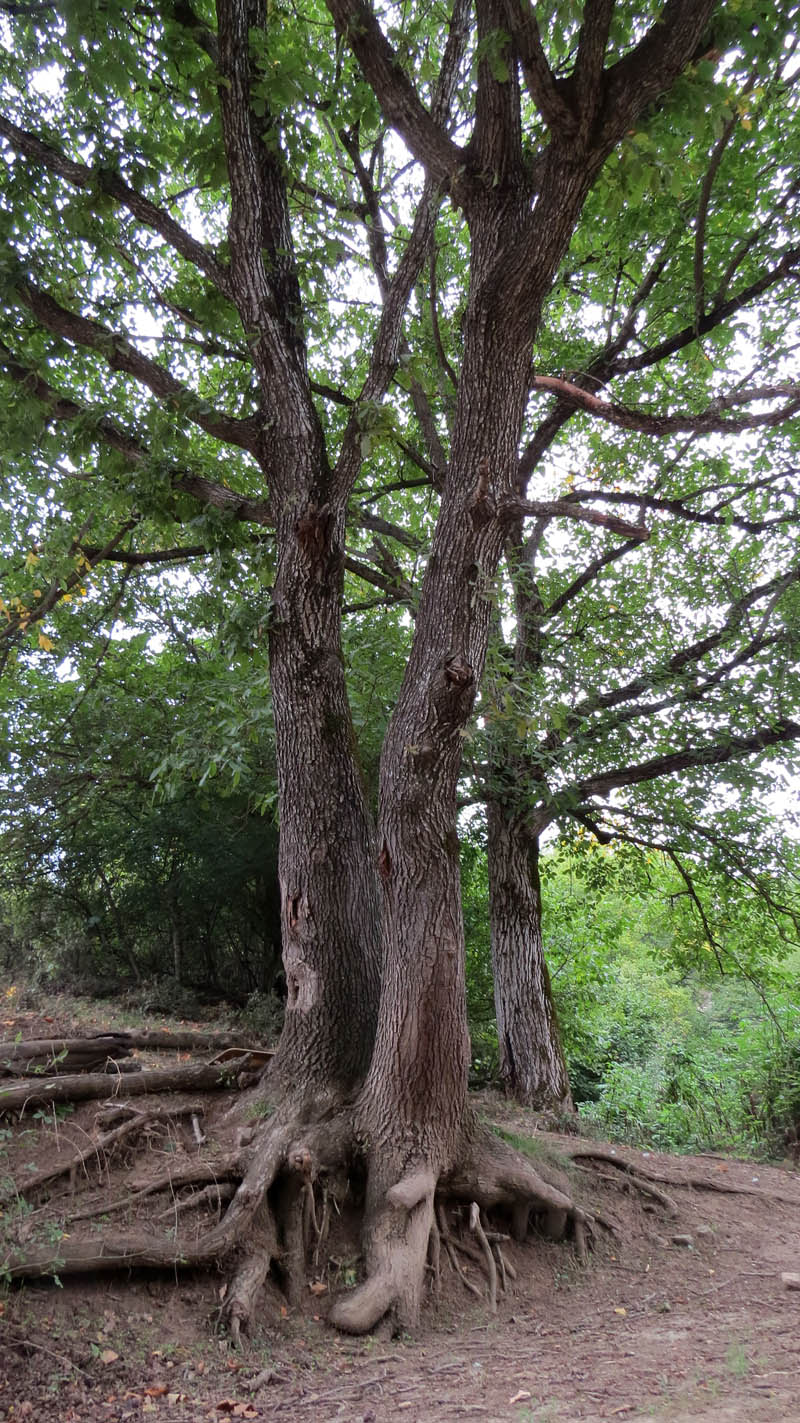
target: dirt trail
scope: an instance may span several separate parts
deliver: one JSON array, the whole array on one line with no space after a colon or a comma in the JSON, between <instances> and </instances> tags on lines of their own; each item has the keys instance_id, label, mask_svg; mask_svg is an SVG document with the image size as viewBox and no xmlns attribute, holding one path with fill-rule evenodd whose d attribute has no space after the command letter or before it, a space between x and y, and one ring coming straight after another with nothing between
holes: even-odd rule
<instances>
[{"instance_id":1,"label":"dirt trail","mask_svg":"<svg viewBox=\"0 0 800 1423\"><path fill-rule=\"evenodd\" d=\"M786 1288L782 1273L800 1274L800 1172L715 1157L676 1158L537 1132L534 1119L484 1099L484 1110L564 1155L601 1148L608 1160L578 1160L570 1170L583 1204L617 1229L598 1230L589 1264L582 1268L569 1247L540 1241L506 1248L517 1275L493 1316L443 1263L441 1296L427 1307L418 1339L348 1339L335 1335L323 1321L331 1293L355 1280L358 1244L343 1227L330 1245L326 1272L303 1312L282 1309L277 1293L265 1301L264 1324L238 1355L214 1330L225 1282L223 1275L135 1275L32 1284L0 1294L0 1419L50 1423L151 1419L177 1423L233 1418L358 1423L513 1420L517 1423L592 1423L652 1419L683 1423L800 1423L800 1290ZM4 1137L0 1145L17 1174L40 1165L47 1122L30 1123L22 1147ZM650 1197L612 1162L629 1162L663 1197ZM85 1104L68 1123L70 1132L87 1130L93 1105ZM483 1277L470 1267L473 1283L483 1288ZM111 1170L110 1198L119 1191Z\"/></svg>"}]
</instances>

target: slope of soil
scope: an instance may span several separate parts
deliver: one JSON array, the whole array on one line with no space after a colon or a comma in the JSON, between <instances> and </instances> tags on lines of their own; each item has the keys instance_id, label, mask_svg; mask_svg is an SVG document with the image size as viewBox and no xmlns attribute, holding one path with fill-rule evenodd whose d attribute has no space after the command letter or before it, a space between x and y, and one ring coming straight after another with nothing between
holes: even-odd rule
<instances>
[{"instance_id":1,"label":"slope of soil","mask_svg":"<svg viewBox=\"0 0 800 1423\"><path fill-rule=\"evenodd\" d=\"M419 1338L352 1340L335 1336L323 1319L331 1296L355 1282L359 1244L342 1219L310 1278L307 1309L290 1311L273 1290L265 1300L263 1323L238 1354L215 1328L225 1284L223 1274L115 1275L22 1285L0 1295L0 1418L45 1423L132 1419L187 1420L236 1418L381 1423L385 1420L537 1420L541 1423L581 1420L657 1418L676 1423L749 1423L800 1420L800 1292L782 1282L783 1273L800 1274L800 1173L717 1157L676 1158L539 1132L534 1118L487 1097L482 1109L505 1128L536 1137L536 1147L564 1157L598 1149L607 1159L578 1159L569 1167L574 1191L617 1232L598 1228L588 1267L579 1266L570 1247L538 1241L503 1247L517 1272L494 1317L443 1261L440 1296L430 1301ZM39 1168L53 1146L53 1117L0 1125L1 1176ZM57 1125L60 1147L89 1130L97 1104L87 1103ZM101 1185L109 1201L118 1196L124 1172L114 1161ZM156 1137L148 1151L167 1159L182 1144ZM31 1023L18 1018L5 1031L32 1037ZM612 1161L629 1162L642 1176L633 1182ZM468 1264L469 1280L483 1292L481 1270ZM137 1208L143 1221L156 1209L146 1198ZM654 1186L667 1200L646 1194Z\"/></svg>"}]
</instances>

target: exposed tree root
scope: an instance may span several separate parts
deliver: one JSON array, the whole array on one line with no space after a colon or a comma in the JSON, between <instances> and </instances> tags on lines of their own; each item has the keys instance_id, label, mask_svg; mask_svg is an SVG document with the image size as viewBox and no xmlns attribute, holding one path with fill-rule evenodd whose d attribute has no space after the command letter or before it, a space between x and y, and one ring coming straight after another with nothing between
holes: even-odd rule
<instances>
[{"instance_id":1,"label":"exposed tree root","mask_svg":"<svg viewBox=\"0 0 800 1423\"><path fill-rule=\"evenodd\" d=\"M470 1209L470 1228L475 1235L481 1247L484 1256L489 1287L489 1299L491 1312L496 1315L497 1309L497 1266L490 1245L480 1220L480 1209L476 1202L473 1202Z\"/></svg>"},{"instance_id":2,"label":"exposed tree root","mask_svg":"<svg viewBox=\"0 0 800 1423\"><path fill-rule=\"evenodd\" d=\"M139 1200L167 1189L172 1193L184 1186L209 1183L215 1185L240 1174L238 1157L232 1156L213 1162L191 1162L180 1165L134 1190L129 1190L122 1196L109 1202L102 1202L95 1206L69 1214L68 1223L73 1223L115 1213L136 1204Z\"/></svg>"},{"instance_id":3,"label":"exposed tree root","mask_svg":"<svg viewBox=\"0 0 800 1423\"><path fill-rule=\"evenodd\" d=\"M623 1157L599 1147L574 1150L569 1153L576 1163L581 1160L595 1160L611 1165L631 1178L637 1189L657 1200L674 1214L678 1214L678 1208L670 1196L656 1189L651 1183L656 1181L677 1186L729 1194L751 1195L772 1199L782 1199L780 1193L768 1192L750 1187L734 1185L696 1174L686 1173L679 1180L638 1164L634 1165Z\"/></svg>"},{"instance_id":4,"label":"exposed tree root","mask_svg":"<svg viewBox=\"0 0 800 1423\"><path fill-rule=\"evenodd\" d=\"M299 1102L287 1097L272 1117L257 1129L253 1143L211 1161L195 1155L150 1178L131 1177L125 1195L73 1211L63 1236L54 1243L14 1248L4 1267L12 1277L94 1272L136 1266L199 1266L227 1261L233 1272L221 1311L235 1341L246 1332L257 1315L267 1277L276 1276L291 1305L307 1299L309 1274L319 1275L333 1207L347 1188L346 1177L363 1179L363 1150L357 1143L351 1107L335 1112L330 1099ZM530 1227L559 1240L572 1235L579 1258L586 1259L592 1225L572 1200L565 1176L533 1162L469 1118L459 1144L456 1164L439 1176L424 1159L411 1162L397 1180L388 1175L378 1153L369 1155L365 1198L365 1281L333 1300L329 1322L342 1331L360 1335L386 1320L390 1328L406 1328L416 1323L426 1280L438 1291L442 1249L467 1290L496 1312L498 1295L516 1275L502 1248L510 1233L490 1225L488 1212L499 1210L519 1237ZM87 1166L152 1121L169 1115L166 1108L143 1114L129 1104L115 1105L101 1115L114 1125L47 1174L47 1180ZM81 1239L73 1227L80 1221L132 1207L168 1191L169 1205L157 1205L150 1219L153 1224L175 1223L171 1233L108 1229L102 1238ZM468 1236L453 1235L447 1216L448 1203L457 1205ZM469 1278L457 1256L465 1254L486 1278L483 1291ZM197 1115L198 1102L192 1101L183 1111ZM195 1188L182 1199L175 1193L187 1186ZM46 1183L42 1172L35 1185Z\"/></svg>"},{"instance_id":5,"label":"exposed tree root","mask_svg":"<svg viewBox=\"0 0 800 1423\"><path fill-rule=\"evenodd\" d=\"M596 1171L592 1173L595 1179L608 1181L630 1192L635 1190L648 1199L656 1201L674 1217L678 1214L677 1206L670 1196L639 1176L632 1168L626 1167L625 1163L620 1163L619 1168L623 1175L622 1182L612 1174Z\"/></svg>"},{"instance_id":6,"label":"exposed tree root","mask_svg":"<svg viewBox=\"0 0 800 1423\"><path fill-rule=\"evenodd\" d=\"M451 1267L461 1280L467 1290L478 1298L482 1298L481 1292L468 1277L456 1258L456 1250L460 1249L472 1259L476 1258L477 1252L471 1247L467 1250L466 1243L458 1241L452 1236L448 1226L443 1204L439 1204L437 1208L438 1230L445 1247Z\"/></svg>"},{"instance_id":7,"label":"exposed tree root","mask_svg":"<svg viewBox=\"0 0 800 1423\"><path fill-rule=\"evenodd\" d=\"M73 1186L78 1170L87 1167L94 1158L101 1170L113 1152L123 1140L134 1138L148 1126L159 1121L170 1120L182 1114L203 1114L203 1103L192 1103L177 1106L154 1108L142 1111L123 1103L112 1111L112 1118L122 1115L126 1118L120 1125L105 1132L61 1161L18 1182L0 1193L0 1204L16 1199L29 1199L43 1187L65 1175L69 1175Z\"/></svg>"},{"instance_id":8,"label":"exposed tree root","mask_svg":"<svg viewBox=\"0 0 800 1423\"><path fill-rule=\"evenodd\" d=\"M661 1181L666 1185L678 1185L694 1191L716 1191L723 1195L756 1195L764 1201L786 1201L794 1205L794 1197L779 1191L766 1191L752 1185L733 1185L726 1181L718 1181L708 1175L700 1175L687 1171L677 1178L638 1164L634 1165L617 1154L600 1147L589 1147L569 1153L573 1161L604 1161L622 1171L628 1171L643 1181ZM665 1194L665 1199L675 1209L675 1203Z\"/></svg>"},{"instance_id":9,"label":"exposed tree root","mask_svg":"<svg viewBox=\"0 0 800 1423\"><path fill-rule=\"evenodd\" d=\"M208 1204L217 1210L218 1218L223 1202L230 1200L235 1192L235 1183L215 1181L199 1191L193 1192L190 1196L176 1200L155 1219L170 1219L190 1209L198 1209Z\"/></svg>"},{"instance_id":10,"label":"exposed tree root","mask_svg":"<svg viewBox=\"0 0 800 1423\"><path fill-rule=\"evenodd\" d=\"M223 1315L228 1325L234 1345L239 1345L242 1332L247 1332L257 1308L258 1300L278 1250L274 1220L265 1200L256 1216L246 1252L237 1266L224 1300Z\"/></svg>"}]
</instances>

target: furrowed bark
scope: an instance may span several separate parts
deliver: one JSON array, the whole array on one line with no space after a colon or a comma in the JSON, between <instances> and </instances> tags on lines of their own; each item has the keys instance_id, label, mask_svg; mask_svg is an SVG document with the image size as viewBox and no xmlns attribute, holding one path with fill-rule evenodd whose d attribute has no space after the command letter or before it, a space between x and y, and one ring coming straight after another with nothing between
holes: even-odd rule
<instances>
[{"instance_id":1,"label":"furrowed bark","mask_svg":"<svg viewBox=\"0 0 800 1423\"><path fill-rule=\"evenodd\" d=\"M277 565L269 623L269 651L279 789L280 853L283 952L288 992L285 1025L271 1076L302 1094L328 1094L348 1087L363 1075L371 1048L378 991L377 902L372 825L354 755L354 737L344 678L341 632L346 490L334 496L325 442L309 385L298 281L279 132L270 115L258 119L250 105L251 67L249 37L252 26L268 30L269 20L262 0L221 0L218 6L221 114L231 188L231 287L246 331L253 333L252 350L267 413L259 443L259 458L267 480L274 519ZM264 143L264 128L271 129L271 144Z\"/></svg>"}]
</instances>

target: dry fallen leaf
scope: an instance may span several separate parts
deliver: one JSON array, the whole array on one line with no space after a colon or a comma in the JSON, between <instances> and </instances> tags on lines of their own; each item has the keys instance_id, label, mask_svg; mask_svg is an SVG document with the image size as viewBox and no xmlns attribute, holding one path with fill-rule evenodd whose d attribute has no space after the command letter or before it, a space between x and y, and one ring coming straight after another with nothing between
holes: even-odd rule
<instances>
[{"instance_id":1,"label":"dry fallen leaf","mask_svg":"<svg viewBox=\"0 0 800 1423\"><path fill-rule=\"evenodd\" d=\"M626 1316L627 1312L626 1308L622 1307L614 1307L614 1313L620 1316Z\"/></svg>"},{"instance_id":2,"label":"dry fallen leaf","mask_svg":"<svg viewBox=\"0 0 800 1423\"><path fill-rule=\"evenodd\" d=\"M327 1284L322 1281L314 1281L309 1284L309 1288L312 1294L318 1296L327 1293Z\"/></svg>"},{"instance_id":3,"label":"dry fallen leaf","mask_svg":"<svg viewBox=\"0 0 800 1423\"><path fill-rule=\"evenodd\" d=\"M110 1349L105 1349L99 1354L100 1361L105 1364L110 1364L117 1360L119 1357L118 1353Z\"/></svg>"},{"instance_id":4,"label":"dry fallen leaf","mask_svg":"<svg viewBox=\"0 0 800 1423\"><path fill-rule=\"evenodd\" d=\"M161 1397L167 1394L169 1388L164 1384L158 1384L145 1389L145 1396L150 1397Z\"/></svg>"},{"instance_id":5,"label":"dry fallen leaf","mask_svg":"<svg viewBox=\"0 0 800 1423\"><path fill-rule=\"evenodd\" d=\"M524 1389L520 1389L514 1396L509 1399L509 1405L514 1405L523 1401L529 1400L532 1396L530 1392Z\"/></svg>"}]
</instances>

